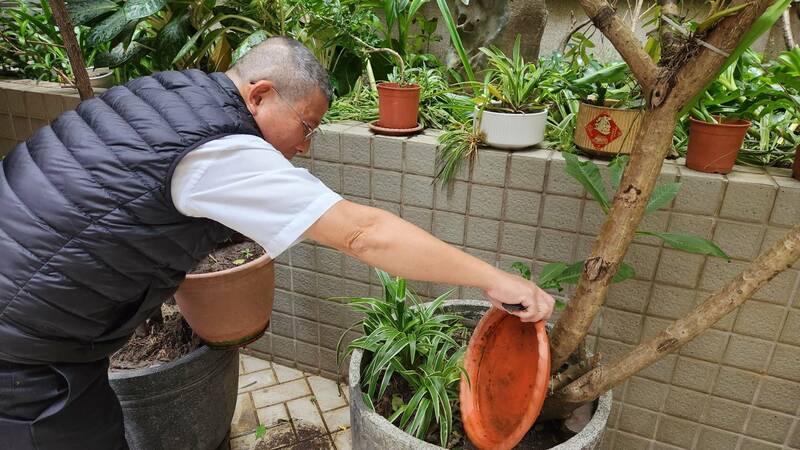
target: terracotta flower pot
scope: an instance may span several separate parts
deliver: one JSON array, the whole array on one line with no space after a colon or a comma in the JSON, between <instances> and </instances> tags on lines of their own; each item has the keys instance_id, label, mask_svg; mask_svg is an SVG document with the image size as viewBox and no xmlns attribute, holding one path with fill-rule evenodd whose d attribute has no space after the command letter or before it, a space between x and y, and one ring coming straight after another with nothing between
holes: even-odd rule
<instances>
[{"instance_id":1,"label":"terracotta flower pot","mask_svg":"<svg viewBox=\"0 0 800 450\"><path fill-rule=\"evenodd\" d=\"M691 118L688 147L686 157L686 166L691 169L703 172L726 174L731 172L747 131L750 125L750 121L738 119L723 120L718 124L709 123Z\"/></svg>"},{"instance_id":2,"label":"terracotta flower pot","mask_svg":"<svg viewBox=\"0 0 800 450\"><path fill-rule=\"evenodd\" d=\"M792 175L795 179L800 180L800 146L798 146L795 153L795 159L794 159Z\"/></svg>"},{"instance_id":3,"label":"terracotta flower pot","mask_svg":"<svg viewBox=\"0 0 800 450\"><path fill-rule=\"evenodd\" d=\"M392 129L410 129L417 126L418 114L420 95L420 86L415 84L410 84L402 86L397 83L381 83L377 85L378 95L378 103L379 115L378 124L380 127Z\"/></svg>"},{"instance_id":4,"label":"terracotta flower pot","mask_svg":"<svg viewBox=\"0 0 800 450\"><path fill-rule=\"evenodd\" d=\"M471 337L464 359L464 366L468 379L462 375L460 387L460 408L465 431L471 442L480 449L510 449L518 444L533 425L539 415L546 395L550 372L550 360L549 343L544 322L523 323L517 317L492 307L480 321Z\"/></svg>"},{"instance_id":5,"label":"terracotta flower pot","mask_svg":"<svg viewBox=\"0 0 800 450\"><path fill-rule=\"evenodd\" d=\"M269 323L274 297L274 263L266 254L255 260L233 268L216 272L188 275L176 293L175 298L183 316L197 335L210 347L218 348L239 347L254 341L264 333Z\"/></svg>"}]
</instances>

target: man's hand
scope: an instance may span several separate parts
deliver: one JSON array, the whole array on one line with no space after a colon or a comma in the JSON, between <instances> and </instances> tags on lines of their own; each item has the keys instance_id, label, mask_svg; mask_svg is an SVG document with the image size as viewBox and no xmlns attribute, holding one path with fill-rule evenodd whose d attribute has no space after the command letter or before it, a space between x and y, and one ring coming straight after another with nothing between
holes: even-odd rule
<instances>
[{"instance_id":1,"label":"man's hand","mask_svg":"<svg viewBox=\"0 0 800 450\"><path fill-rule=\"evenodd\" d=\"M526 308L520 311L509 312L517 316L524 322L534 322L547 319L551 316L554 305L553 297L533 283L521 277L500 271L495 284L483 292L495 307L505 310L501 304L520 304Z\"/></svg>"}]
</instances>

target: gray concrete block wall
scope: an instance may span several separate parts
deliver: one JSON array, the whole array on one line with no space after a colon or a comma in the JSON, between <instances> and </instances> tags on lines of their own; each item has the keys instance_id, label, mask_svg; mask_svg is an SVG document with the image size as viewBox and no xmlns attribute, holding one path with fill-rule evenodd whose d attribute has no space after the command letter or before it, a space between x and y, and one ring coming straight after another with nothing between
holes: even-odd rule
<instances>
[{"instance_id":1,"label":"gray concrete block wall","mask_svg":"<svg viewBox=\"0 0 800 450\"><path fill-rule=\"evenodd\" d=\"M576 260L587 255L604 219L601 211L580 185L564 174L564 160L560 153L544 150L513 152L482 149L474 171L462 171L451 189L432 184L431 161L435 161L435 132L404 139L373 136L364 124L349 122L325 125L323 134L316 137L309 157L298 157L293 163L309 170L349 200L391 211L473 255L508 271L515 260L529 264L535 277L546 262ZM679 351L643 371L614 390L614 406L604 448L799 448L800 436L800 262L767 284L744 305ZM613 287L587 341L608 363L655 334L735 276L757 253L767 248L800 219L800 184L785 171L739 168L729 176L703 174L686 168L681 161L666 161L662 178L684 184L672 207L645 219L641 229L691 232L712 238L734 258L732 262L670 250L653 239L636 239L625 259L637 269L636 278ZM375 276L370 267L332 250L310 243L299 244L277 259L274 316L268 333L249 348L277 361L330 377L337 377L336 344L344 333L344 345L359 335L356 331L345 332L359 317L341 301L328 297L382 295ZM77 105L77 95L62 95L63 89L45 86L35 88L16 82L0 82L0 149L5 150L60 113ZM450 287L411 281L410 286L423 296L440 295ZM474 288L455 288L453 298L479 298L482 292Z\"/></svg>"},{"instance_id":2,"label":"gray concrete block wall","mask_svg":"<svg viewBox=\"0 0 800 450\"><path fill-rule=\"evenodd\" d=\"M76 90L63 88L58 83L46 82L37 82L29 80L0 80L0 158L6 154L40 128L53 120L62 112L74 109L80 100ZM96 93L104 92L104 89L95 89Z\"/></svg>"},{"instance_id":3,"label":"gray concrete block wall","mask_svg":"<svg viewBox=\"0 0 800 450\"><path fill-rule=\"evenodd\" d=\"M311 154L299 164L321 175L326 183L352 200L390 210L476 257L508 270L515 260L531 265L535 275L543 264L557 260L572 261L587 255L605 217L583 188L563 173L564 161L559 153L543 150L515 152L481 149L475 169L446 189L432 183L435 140L428 134L405 139L371 136L363 123L325 125L325 133L313 143ZM614 391L614 410L604 448L794 448L800 426L800 264L776 278L744 305L685 347L635 376ZM588 341L609 363L671 323L725 283L800 218L800 184L785 172L740 168L729 176L703 174L686 168L680 161L666 161L660 182L680 180L684 186L671 207L646 218L641 229L692 233L711 238L734 258L732 262L671 250L652 238L636 239L625 259L638 270L635 279L613 287ZM299 295L321 307L315 335L309 322L295 322L291 338L280 322L272 332L272 353L283 361L330 376L336 376L335 341L358 318L341 301L325 300L326 295L381 295L375 277L367 267L348 257L338 261L330 250L304 242L278 261L291 275L291 286L276 293L294 302ZM312 364L302 361L298 344L311 344L307 336L318 338L319 361ZM440 294L449 287L413 282L409 284L425 297ZM349 155L332 176L326 176L332 155ZM455 288L455 297L480 297L477 289ZM297 354L290 360L282 359L289 351L275 349L276 341ZM345 341L359 336L351 330ZM360 180L346 180L349 173Z\"/></svg>"}]
</instances>

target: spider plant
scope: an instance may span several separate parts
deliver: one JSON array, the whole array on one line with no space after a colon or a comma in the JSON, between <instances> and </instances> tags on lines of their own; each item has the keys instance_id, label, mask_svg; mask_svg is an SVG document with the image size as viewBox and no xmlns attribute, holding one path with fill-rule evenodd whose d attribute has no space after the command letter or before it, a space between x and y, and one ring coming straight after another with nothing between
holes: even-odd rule
<instances>
[{"instance_id":1,"label":"spider plant","mask_svg":"<svg viewBox=\"0 0 800 450\"><path fill-rule=\"evenodd\" d=\"M484 85L484 95L478 100L486 109L497 112L516 113L525 113L538 111L544 108L543 101L546 93L542 85L548 81L549 71L544 67L525 62L521 55L521 35L517 34L511 56L507 56L498 47L480 48L480 51L486 55L489 68L486 74Z\"/></svg>"},{"instance_id":2,"label":"spider plant","mask_svg":"<svg viewBox=\"0 0 800 450\"><path fill-rule=\"evenodd\" d=\"M453 410L452 404L458 397L458 387L463 371L462 361L465 348L464 328L458 315L443 313L442 306L449 292L425 304L407 288L405 279L391 277L383 271L375 270L384 288L384 298L347 298L351 307L365 316L356 326L362 327L365 335L351 342L345 351L341 351L341 339L337 348L340 363L356 349L365 351L365 364L362 368L362 388L365 403L374 410L377 402L391 405L388 420L419 439L429 438L429 432L438 427L439 442L445 446L452 430ZM393 392L391 388L396 380L402 380L409 388L409 392Z\"/></svg>"}]
</instances>

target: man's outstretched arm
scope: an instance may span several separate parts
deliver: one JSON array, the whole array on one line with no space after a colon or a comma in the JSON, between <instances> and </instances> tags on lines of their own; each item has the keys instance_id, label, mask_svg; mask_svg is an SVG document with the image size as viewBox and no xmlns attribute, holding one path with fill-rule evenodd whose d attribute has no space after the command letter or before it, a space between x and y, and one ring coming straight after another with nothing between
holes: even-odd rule
<instances>
[{"instance_id":1,"label":"man's outstretched arm","mask_svg":"<svg viewBox=\"0 0 800 450\"><path fill-rule=\"evenodd\" d=\"M414 225L386 211L342 200L330 208L305 232L304 237L341 251L370 265L385 270L393 275L415 280L481 288L495 306L500 307L500 303L525 305L526 310L513 313L525 321L536 321L548 318L552 312L554 300L550 295L528 280L502 271L440 240Z\"/></svg>"}]
</instances>

